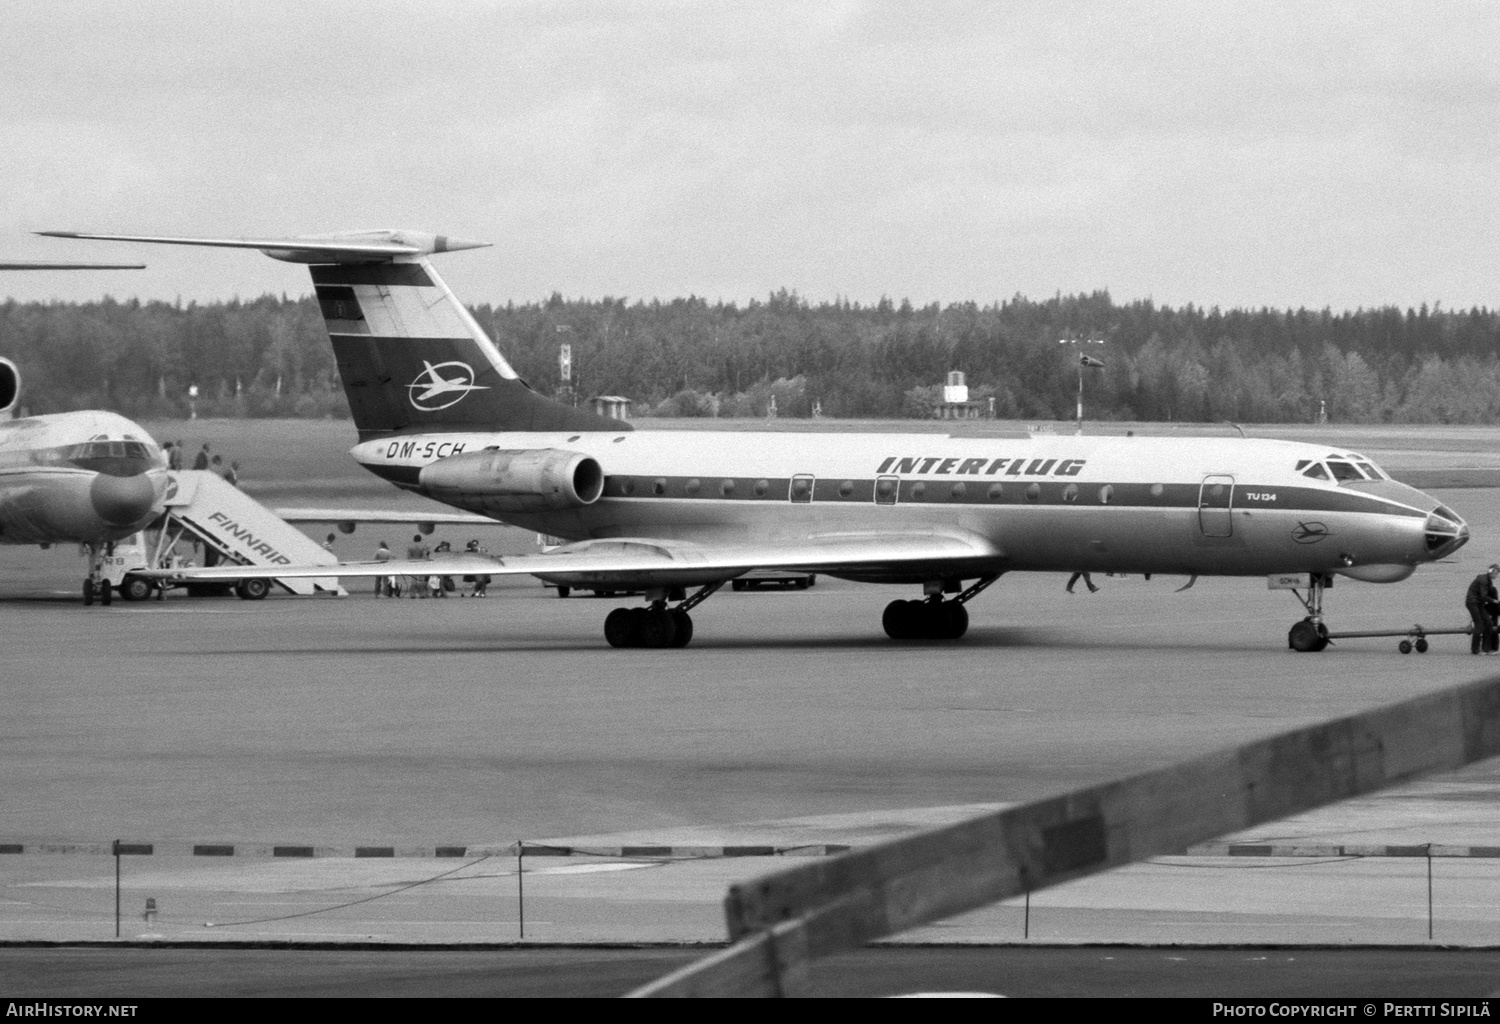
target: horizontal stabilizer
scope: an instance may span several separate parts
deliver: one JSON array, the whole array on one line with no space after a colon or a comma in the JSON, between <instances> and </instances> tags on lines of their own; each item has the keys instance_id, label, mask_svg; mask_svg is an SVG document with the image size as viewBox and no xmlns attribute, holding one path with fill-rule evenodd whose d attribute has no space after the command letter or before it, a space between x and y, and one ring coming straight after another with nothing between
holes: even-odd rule
<instances>
[{"instance_id":1,"label":"horizontal stabilizer","mask_svg":"<svg viewBox=\"0 0 1500 1024\"><path fill-rule=\"evenodd\" d=\"M492 243L466 240L416 231L382 229L378 230L276 238L212 238L169 236L121 235L79 232L42 231L35 234L49 237L215 247L255 249L272 258L288 262L310 264L351 264L388 262L438 253L485 247Z\"/></svg>"}]
</instances>

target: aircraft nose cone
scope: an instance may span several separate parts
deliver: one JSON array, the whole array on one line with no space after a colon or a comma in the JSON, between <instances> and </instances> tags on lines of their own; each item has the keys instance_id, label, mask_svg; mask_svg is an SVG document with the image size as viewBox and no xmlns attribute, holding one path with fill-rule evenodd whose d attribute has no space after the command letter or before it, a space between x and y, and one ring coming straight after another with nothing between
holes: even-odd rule
<instances>
[{"instance_id":1,"label":"aircraft nose cone","mask_svg":"<svg viewBox=\"0 0 1500 1024\"><path fill-rule=\"evenodd\" d=\"M90 487L90 498L95 511L104 521L113 525L124 526L135 523L149 515L156 501L156 489L151 479L145 473L129 476L112 476L100 473L96 476Z\"/></svg>"},{"instance_id":2,"label":"aircraft nose cone","mask_svg":"<svg viewBox=\"0 0 1500 1024\"><path fill-rule=\"evenodd\" d=\"M1466 522L1445 506L1439 505L1429 513L1425 526L1425 539L1429 558L1434 560L1446 557L1465 545L1470 537L1470 530Z\"/></svg>"}]
</instances>

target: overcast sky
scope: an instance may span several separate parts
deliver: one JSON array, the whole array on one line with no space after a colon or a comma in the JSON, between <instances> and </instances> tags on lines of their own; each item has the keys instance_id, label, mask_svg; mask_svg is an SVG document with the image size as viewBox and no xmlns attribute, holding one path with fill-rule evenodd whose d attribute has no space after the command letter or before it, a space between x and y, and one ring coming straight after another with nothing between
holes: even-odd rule
<instances>
[{"instance_id":1,"label":"overcast sky","mask_svg":"<svg viewBox=\"0 0 1500 1024\"><path fill-rule=\"evenodd\" d=\"M1500 305L1500 4L1469 3L963 2L340 2L70 3L65 0L8 0L0 44L0 258L141 259L147 272L5 274L0 289L17 299L122 296L200 300L310 290L305 269L246 253L32 239L31 229L276 236L371 227L412 227L494 242L494 248L439 257L442 273L468 302L534 301L550 295L749 299L785 287L812 299L981 301L1108 288L1115 299L1230 306Z\"/></svg>"}]
</instances>

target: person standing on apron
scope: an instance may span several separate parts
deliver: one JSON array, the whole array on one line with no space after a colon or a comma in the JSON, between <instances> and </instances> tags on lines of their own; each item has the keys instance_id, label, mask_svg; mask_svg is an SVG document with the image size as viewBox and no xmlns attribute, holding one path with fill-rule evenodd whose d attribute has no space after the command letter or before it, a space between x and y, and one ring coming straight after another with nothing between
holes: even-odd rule
<instances>
[{"instance_id":1,"label":"person standing on apron","mask_svg":"<svg viewBox=\"0 0 1500 1024\"><path fill-rule=\"evenodd\" d=\"M378 575L375 579L375 597L390 596L397 596L393 593L394 589L391 585L391 577ZM381 540L374 555L374 560L382 563L390 561L392 556L386 542Z\"/></svg>"},{"instance_id":2,"label":"person standing on apron","mask_svg":"<svg viewBox=\"0 0 1500 1024\"><path fill-rule=\"evenodd\" d=\"M1497 633L1495 611L1500 602L1500 595L1497 591L1495 580L1500 574L1500 564L1491 564L1485 572L1478 575L1471 582L1466 593L1465 605L1472 619L1471 654L1494 653L1500 645L1500 637Z\"/></svg>"}]
</instances>

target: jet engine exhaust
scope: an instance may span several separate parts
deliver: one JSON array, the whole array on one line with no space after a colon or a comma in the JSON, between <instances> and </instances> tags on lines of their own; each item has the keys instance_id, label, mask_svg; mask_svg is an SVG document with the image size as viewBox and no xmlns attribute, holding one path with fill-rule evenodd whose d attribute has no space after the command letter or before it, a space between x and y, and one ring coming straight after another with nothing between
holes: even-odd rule
<instances>
[{"instance_id":1,"label":"jet engine exhaust","mask_svg":"<svg viewBox=\"0 0 1500 1024\"><path fill-rule=\"evenodd\" d=\"M20 391L20 376L18 367L14 363L7 359L0 358L0 419L6 419L10 417L19 397Z\"/></svg>"}]
</instances>

